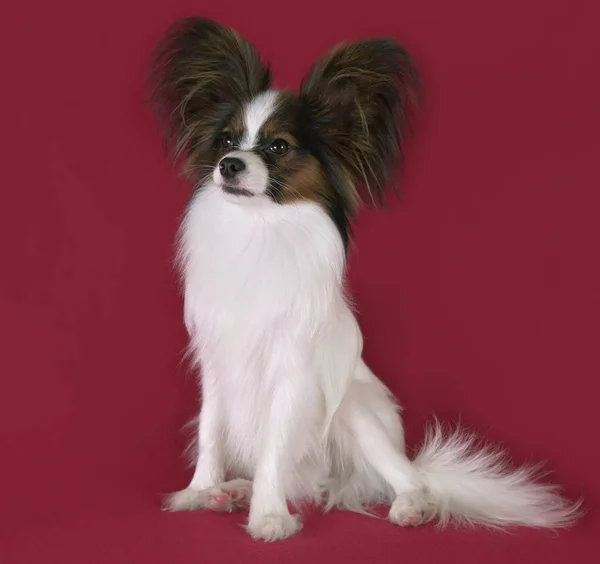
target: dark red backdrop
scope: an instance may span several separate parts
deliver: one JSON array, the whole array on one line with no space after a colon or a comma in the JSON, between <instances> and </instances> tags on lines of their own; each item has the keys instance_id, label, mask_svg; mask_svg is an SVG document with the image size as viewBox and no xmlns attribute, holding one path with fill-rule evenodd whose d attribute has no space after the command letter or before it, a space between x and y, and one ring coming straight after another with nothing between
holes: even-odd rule
<instances>
[{"instance_id":1,"label":"dark red backdrop","mask_svg":"<svg viewBox=\"0 0 600 564\"><path fill-rule=\"evenodd\" d=\"M0 559L3 563L156 564L211 562L401 562L422 563L591 562L599 520L594 511L600 491L598 435L600 282L598 209L600 205L600 43L597 26L600 10L592 0L453 0L370 0L350 9L350 1L234 2L106 0L102 2L5 0L0 45L2 155L1 182L0 375ZM171 265L175 226L189 191L168 168L151 115L143 102L143 82L149 52L167 25L176 17L199 13L236 27L270 57L280 84L295 87L316 56L340 40L383 34L397 37L408 45L422 68L428 94L409 153L404 196L386 212L365 212L358 223L349 279L361 309L368 361L405 403L409 440L414 445L430 415L462 420L493 440L506 441L516 460L547 459L570 495L586 494L591 514L575 529L559 536L522 530L511 536L479 531L400 530L384 522L348 514L311 515L299 537L276 545L253 544L241 529L242 515L164 514L158 510L159 494L186 484L180 427L195 409L195 382L179 364L185 341L180 302Z\"/></svg>"}]
</instances>

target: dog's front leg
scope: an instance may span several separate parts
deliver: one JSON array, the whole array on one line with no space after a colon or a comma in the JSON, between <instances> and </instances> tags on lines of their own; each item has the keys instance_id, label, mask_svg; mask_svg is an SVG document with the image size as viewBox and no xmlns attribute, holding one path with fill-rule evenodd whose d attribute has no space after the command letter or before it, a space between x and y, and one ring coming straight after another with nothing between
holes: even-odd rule
<instances>
[{"instance_id":1,"label":"dog's front leg","mask_svg":"<svg viewBox=\"0 0 600 564\"><path fill-rule=\"evenodd\" d=\"M296 347L286 347L284 352L279 345L277 356L279 360L272 366L271 375L273 383L273 391L268 408L268 420L266 432L254 478L254 487L247 530L254 538L269 541L284 539L292 535L301 529L301 522L298 516L290 514L287 504L285 486L295 469L293 465L297 463L309 447L316 403L313 391L316 384L309 371L309 364Z\"/></svg>"},{"instance_id":2,"label":"dog's front leg","mask_svg":"<svg viewBox=\"0 0 600 564\"><path fill-rule=\"evenodd\" d=\"M215 488L225 480L225 466L222 458L221 447L223 432L220 414L221 408L217 393L217 374L210 364L205 361L202 365L202 407L198 419L197 436L198 450L196 458L194 475L188 487L168 496L164 504L164 509L171 511L187 511L199 509L213 509L219 511L220 504L216 498L224 493Z\"/></svg>"}]
</instances>

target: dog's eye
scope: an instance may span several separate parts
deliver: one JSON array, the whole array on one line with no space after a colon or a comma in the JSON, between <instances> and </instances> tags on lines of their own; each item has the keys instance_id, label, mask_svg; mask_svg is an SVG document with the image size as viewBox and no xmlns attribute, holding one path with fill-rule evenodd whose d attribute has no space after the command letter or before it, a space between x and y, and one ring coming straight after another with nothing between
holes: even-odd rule
<instances>
[{"instance_id":1,"label":"dog's eye","mask_svg":"<svg viewBox=\"0 0 600 564\"><path fill-rule=\"evenodd\" d=\"M233 145L233 140L231 134L227 132L226 132L222 134L221 140L222 146L227 149L231 148Z\"/></svg>"},{"instance_id":2,"label":"dog's eye","mask_svg":"<svg viewBox=\"0 0 600 564\"><path fill-rule=\"evenodd\" d=\"M288 152L289 148L289 144L283 139L275 139L269 147L269 151L277 155L283 155Z\"/></svg>"}]
</instances>

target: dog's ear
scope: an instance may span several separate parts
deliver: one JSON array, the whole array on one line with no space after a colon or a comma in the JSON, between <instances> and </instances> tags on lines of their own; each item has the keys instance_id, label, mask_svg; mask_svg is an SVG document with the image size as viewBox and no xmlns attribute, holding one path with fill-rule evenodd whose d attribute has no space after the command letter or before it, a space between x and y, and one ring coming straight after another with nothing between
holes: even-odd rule
<instances>
[{"instance_id":1,"label":"dog's ear","mask_svg":"<svg viewBox=\"0 0 600 564\"><path fill-rule=\"evenodd\" d=\"M381 201L390 170L402 160L402 146L409 122L412 106L417 103L420 86L418 74L407 51L393 40L375 39L339 46L314 66L302 83L300 94L312 123L326 149L325 159L330 162L336 188L350 210L355 210L360 200L359 186L365 184L371 198L376 197Z\"/></svg>"},{"instance_id":2,"label":"dog's ear","mask_svg":"<svg viewBox=\"0 0 600 564\"><path fill-rule=\"evenodd\" d=\"M187 18L175 23L168 31L155 50L150 73L151 100L155 105L159 122L164 129L166 146L171 150L174 159L185 157L184 172L196 180L201 180L212 163L221 129L225 126L236 109L270 86L270 72L253 46L233 31L210 20L199 18Z\"/></svg>"}]
</instances>

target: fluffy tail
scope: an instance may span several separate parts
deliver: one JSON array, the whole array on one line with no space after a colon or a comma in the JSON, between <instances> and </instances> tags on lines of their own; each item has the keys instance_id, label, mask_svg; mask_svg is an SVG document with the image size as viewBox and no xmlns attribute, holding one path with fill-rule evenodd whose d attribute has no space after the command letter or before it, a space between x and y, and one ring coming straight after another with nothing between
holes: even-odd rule
<instances>
[{"instance_id":1,"label":"fluffy tail","mask_svg":"<svg viewBox=\"0 0 600 564\"><path fill-rule=\"evenodd\" d=\"M557 486L540 483L535 481L538 476L538 468L524 466L514 470L509 468L503 452L488 447L476 448L477 439L472 435L456 430L445 437L440 423L436 422L428 431L423 445L414 463L423 476L436 508L435 516L442 525L452 522L459 524L499 527L523 526L549 528L558 528L570 526L577 520L581 513L582 500L572 503L561 496Z\"/></svg>"}]
</instances>

